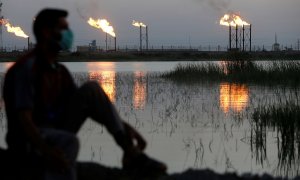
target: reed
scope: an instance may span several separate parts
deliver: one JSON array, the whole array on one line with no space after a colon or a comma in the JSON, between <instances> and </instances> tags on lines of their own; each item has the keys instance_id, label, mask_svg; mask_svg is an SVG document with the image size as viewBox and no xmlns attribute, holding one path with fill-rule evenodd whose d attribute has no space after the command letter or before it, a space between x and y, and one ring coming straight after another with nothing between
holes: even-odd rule
<instances>
[{"instance_id":1,"label":"reed","mask_svg":"<svg viewBox=\"0 0 300 180\"><path fill-rule=\"evenodd\" d=\"M291 173L299 171L300 159L300 107L298 95L296 94L294 98L287 99L287 100L279 104L266 106L262 105L254 109L252 116L252 129L253 131L251 137L252 141L251 146L253 146L259 154L266 156L265 152L266 142L266 137L268 130L271 130L277 132L276 139L277 139L278 155L279 160L278 165L278 171L283 172L287 175ZM258 159L265 159L263 156Z\"/></svg>"},{"instance_id":2,"label":"reed","mask_svg":"<svg viewBox=\"0 0 300 180\"><path fill-rule=\"evenodd\" d=\"M265 84L283 84L300 85L300 62L291 61L287 62L274 62L266 67L258 64L251 61L225 61L218 64L217 63L195 64L188 64L184 65L180 64L173 70L162 74L160 77L176 81L190 82L191 81L201 81L205 80L210 81L212 80L217 81L240 82L246 83Z\"/></svg>"}]
</instances>

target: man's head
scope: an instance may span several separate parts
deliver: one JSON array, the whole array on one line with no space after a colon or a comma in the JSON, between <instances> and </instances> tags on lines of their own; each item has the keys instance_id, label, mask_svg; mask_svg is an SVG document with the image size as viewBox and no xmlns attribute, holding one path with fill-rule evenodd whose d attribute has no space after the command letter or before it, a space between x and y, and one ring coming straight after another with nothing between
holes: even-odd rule
<instances>
[{"instance_id":1,"label":"man's head","mask_svg":"<svg viewBox=\"0 0 300 180\"><path fill-rule=\"evenodd\" d=\"M64 10L52 9L43 9L36 17L33 26L34 35L35 35L37 41L37 45L46 44L54 51L65 50L69 49L72 43L73 37L73 35L69 29L68 23L66 19L68 15L68 12Z\"/></svg>"}]
</instances>

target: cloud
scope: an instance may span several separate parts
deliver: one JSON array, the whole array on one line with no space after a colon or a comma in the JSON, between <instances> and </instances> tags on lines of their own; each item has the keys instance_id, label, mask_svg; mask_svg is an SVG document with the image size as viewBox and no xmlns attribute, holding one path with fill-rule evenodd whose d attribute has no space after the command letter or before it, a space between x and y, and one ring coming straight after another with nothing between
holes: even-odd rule
<instances>
[{"instance_id":1,"label":"cloud","mask_svg":"<svg viewBox=\"0 0 300 180\"><path fill-rule=\"evenodd\" d=\"M215 10L221 12L225 12L229 11L230 6L231 2L231 0L197 0L203 3L205 3Z\"/></svg>"},{"instance_id":2,"label":"cloud","mask_svg":"<svg viewBox=\"0 0 300 180\"><path fill-rule=\"evenodd\" d=\"M79 16L83 19L87 19L87 17L92 16L97 16L100 11L101 13L100 2L97 0L87 0L85 1L78 1L75 3L76 9L77 12Z\"/></svg>"}]
</instances>

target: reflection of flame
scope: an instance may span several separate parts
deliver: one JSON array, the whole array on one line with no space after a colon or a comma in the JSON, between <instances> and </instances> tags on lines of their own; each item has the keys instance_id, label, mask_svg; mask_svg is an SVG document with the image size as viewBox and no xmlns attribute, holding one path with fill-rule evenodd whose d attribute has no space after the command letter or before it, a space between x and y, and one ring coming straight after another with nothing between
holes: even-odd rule
<instances>
[{"instance_id":1,"label":"reflection of flame","mask_svg":"<svg viewBox=\"0 0 300 180\"><path fill-rule=\"evenodd\" d=\"M4 67L5 71L6 71L16 63L14 62L7 62L9 63L4 63ZM2 64L3 64L3 63L2 62Z\"/></svg>"},{"instance_id":2,"label":"reflection of flame","mask_svg":"<svg viewBox=\"0 0 300 180\"><path fill-rule=\"evenodd\" d=\"M133 101L133 105L135 109L142 109L144 108L146 103L147 89L147 84L145 80L145 74L142 72L135 72L134 77L134 84Z\"/></svg>"},{"instance_id":3,"label":"reflection of flame","mask_svg":"<svg viewBox=\"0 0 300 180\"><path fill-rule=\"evenodd\" d=\"M96 20L92 18L88 18L90 19L87 21L89 25L91 25L93 27L100 29L102 29L102 31L114 37L116 37L116 35L114 31L114 29L106 19L98 19Z\"/></svg>"},{"instance_id":4,"label":"reflection of flame","mask_svg":"<svg viewBox=\"0 0 300 180\"><path fill-rule=\"evenodd\" d=\"M227 113L228 113L230 109L234 110L235 112L239 112L246 108L249 98L249 90L247 86L245 85L232 84L226 83L222 83L220 86L220 106L226 114Z\"/></svg>"},{"instance_id":5,"label":"reflection of flame","mask_svg":"<svg viewBox=\"0 0 300 180\"><path fill-rule=\"evenodd\" d=\"M220 25L229 26L237 26L250 25L250 24L243 20L242 19L239 15L233 14L225 14L220 20Z\"/></svg>"},{"instance_id":6,"label":"reflection of flame","mask_svg":"<svg viewBox=\"0 0 300 180\"><path fill-rule=\"evenodd\" d=\"M219 61L219 66L220 66L222 70L225 75L228 75L229 71L228 68L228 61Z\"/></svg>"},{"instance_id":7,"label":"reflection of flame","mask_svg":"<svg viewBox=\"0 0 300 180\"><path fill-rule=\"evenodd\" d=\"M11 25L7 19L1 19L0 22L1 25L5 25L6 29L7 27L7 32L12 33L19 37L28 38L29 36L25 34L23 30L22 31L21 27L15 27Z\"/></svg>"},{"instance_id":8,"label":"reflection of flame","mask_svg":"<svg viewBox=\"0 0 300 180\"><path fill-rule=\"evenodd\" d=\"M115 81L116 73L112 71L102 71L100 72L93 72L89 73L89 79L91 80L95 80L99 81L100 84L103 89L109 98L111 102L115 102L116 94L116 90Z\"/></svg>"},{"instance_id":9,"label":"reflection of flame","mask_svg":"<svg viewBox=\"0 0 300 180\"><path fill-rule=\"evenodd\" d=\"M146 27L146 25L144 23L133 20L132 25L138 27Z\"/></svg>"},{"instance_id":10,"label":"reflection of flame","mask_svg":"<svg viewBox=\"0 0 300 180\"><path fill-rule=\"evenodd\" d=\"M115 71L116 69L116 63L114 62L88 62L87 64L86 62L87 68L90 71L101 71L99 70L108 71Z\"/></svg>"}]
</instances>

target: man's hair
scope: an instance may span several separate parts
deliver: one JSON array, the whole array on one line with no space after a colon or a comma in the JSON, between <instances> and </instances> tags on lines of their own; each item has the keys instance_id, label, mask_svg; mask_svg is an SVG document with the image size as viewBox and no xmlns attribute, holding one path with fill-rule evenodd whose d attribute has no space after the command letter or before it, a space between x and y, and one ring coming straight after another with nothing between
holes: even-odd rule
<instances>
[{"instance_id":1,"label":"man's hair","mask_svg":"<svg viewBox=\"0 0 300 180\"><path fill-rule=\"evenodd\" d=\"M53 28L57 25L60 18L64 18L68 16L68 12L64 10L56 9L45 9L41 11L40 11L36 17L34 21L33 27L33 31L37 41L38 43L42 38L42 30L46 28L50 28L49 29Z\"/></svg>"}]
</instances>

